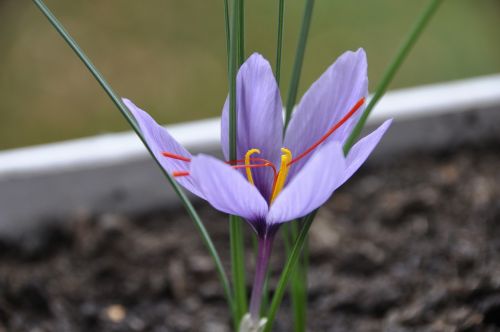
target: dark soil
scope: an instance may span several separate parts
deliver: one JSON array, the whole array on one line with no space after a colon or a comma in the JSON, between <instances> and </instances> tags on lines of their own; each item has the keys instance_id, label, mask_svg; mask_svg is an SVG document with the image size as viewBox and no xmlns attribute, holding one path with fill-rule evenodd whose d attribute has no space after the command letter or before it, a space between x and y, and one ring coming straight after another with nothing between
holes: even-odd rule
<instances>
[{"instance_id":1,"label":"dark soil","mask_svg":"<svg viewBox=\"0 0 500 332\"><path fill-rule=\"evenodd\" d=\"M374 167L366 168L339 191L326 207L322 208L311 230L309 288L309 331L500 331L500 154L496 144L485 148L463 148L453 153L409 156ZM96 216L80 215L61 226L53 225L27 235L17 242L1 241L0 246L0 331L182 331L221 332L231 330L227 310L213 265L193 224L183 211L161 211L143 216L131 217L110 214ZM223 258L227 262L228 240L226 218L205 205L200 205L199 210L208 227ZM274 330L291 331L292 318L286 298ZM271 262L276 275L284 263L282 245L278 240ZM251 267L253 258L249 249L247 258Z\"/></svg>"}]
</instances>

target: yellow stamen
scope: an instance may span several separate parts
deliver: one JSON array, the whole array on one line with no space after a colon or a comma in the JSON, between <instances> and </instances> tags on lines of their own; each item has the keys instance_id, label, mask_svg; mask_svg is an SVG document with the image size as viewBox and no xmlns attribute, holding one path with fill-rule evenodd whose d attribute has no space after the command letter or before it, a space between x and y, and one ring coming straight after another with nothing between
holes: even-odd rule
<instances>
[{"instance_id":1,"label":"yellow stamen","mask_svg":"<svg viewBox=\"0 0 500 332\"><path fill-rule=\"evenodd\" d=\"M271 196L271 204L274 201L283 188L285 184L288 173L289 168L289 164L292 159L292 155L291 151L285 148L281 148L282 153L280 169L274 187L273 192Z\"/></svg>"},{"instance_id":2,"label":"yellow stamen","mask_svg":"<svg viewBox=\"0 0 500 332\"><path fill-rule=\"evenodd\" d=\"M250 164L250 159L251 155L256 153L260 154L260 150L258 149L249 149L245 155L245 166L249 166ZM251 169L250 167L246 167L245 169L248 180L253 186L254 184Z\"/></svg>"}]
</instances>

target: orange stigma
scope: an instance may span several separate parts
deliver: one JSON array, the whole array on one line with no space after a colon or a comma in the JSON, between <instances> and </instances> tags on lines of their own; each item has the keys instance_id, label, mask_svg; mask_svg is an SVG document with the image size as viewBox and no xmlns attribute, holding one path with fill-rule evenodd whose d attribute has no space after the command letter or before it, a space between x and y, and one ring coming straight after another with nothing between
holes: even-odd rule
<instances>
[{"instance_id":1,"label":"orange stigma","mask_svg":"<svg viewBox=\"0 0 500 332\"><path fill-rule=\"evenodd\" d=\"M288 165L289 166L298 161L304 157L316 148L328 138L332 134L340 127L350 118L354 115L357 110L363 105L365 101L365 97L362 97L351 109L344 117L333 126L317 141L307 149L289 162Z\"/></svg>"},{"instance_id":2,"label":"orange stigma","mask_svg":"<svg viewBox=\"0 0 500 332\"><path fill-rule=\"evenodd\" d=\"M275 167L272 163L268 162L261 164L256 164L240 165L230 166L234 169L248 169L255 168L270 167L273 171L275 177L277 176L277 172ZM191 172L187 171L175 171L170 174L174 177L182 177L189 176Z\"/></svg>"},{"instance_id":3,"label":"orange stigma","mask_svg":"<svg viewBox=\"0 0 500 332\"><path fill-rule=\"evenodd\" d=\"M190 174L190 172L186 171L174 171L172 174L173 177L180 177L189 176Z\"/></svg>"},{"instance_id":4,"label":"orange stigma","mask_svg":"<svg viewBox=\"0 0 500 332\"><path fill-rule=\"evenodd\" d=\"M169 152L161 152L162 155L166 157L183 161L188 162L192 161L191 160L191 159L180 155Z\"/></svg>"}]
</instances>

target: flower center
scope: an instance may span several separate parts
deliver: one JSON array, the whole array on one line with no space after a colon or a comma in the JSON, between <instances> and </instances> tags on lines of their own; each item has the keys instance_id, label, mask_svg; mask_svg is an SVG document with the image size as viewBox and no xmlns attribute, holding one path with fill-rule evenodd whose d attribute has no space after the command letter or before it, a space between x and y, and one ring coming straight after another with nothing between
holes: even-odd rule
<instances>
[{"instance_id":1,"label":"flower center","mask_svg":"<svg viewBox=\"0 0 500 332\"><path fill-rule=\"evenodd\" d=\"M225 162L235 169L239 169L244 168L246 173L247 178L250 184L255 185L252 173L252 168L270 167L273 171L274 175L274 179L270 201L271 205L283 189L286 182L290 166L302 159L324 142L340 127L348 121L365 102L364 96L336 123L321 137L312 145L293 159L292 154L289 149L282 147L281 150L282 151L280 168L278 173L274 164L268 160L261 158L252 158L252 155L262 153L259 149L254 148L247 151L245 155L244 159L229 161ZM190 158L168 152L162 152L162 155L169 158L187 162L191 162ZM175 171L171 174L175 177L182 177L191 175L189 171Z\"/></svg>"},{"instance_id":2,"label":"flower center","mask_svg":"<svg viewBox=\"0 0 500 332\"><path fill-rule=\"evenodd\" d=\"M233 166L233 168L245 168L248 181L250 184L255 185L252 174L252 168L263 166L269 166L273 168L274 172L274 178L270 203L272 203L281 191L283 188L287 178L289 168L291 164L292 158L292 154L290 150L285 148L281 148L282 154L281 158L281 162L279 172L276 173L275 166L271 162L267 161L263 164L253 164L250 162L254 160L258 160L261 158L250 158L254 154L259 154L261 150L253 148L247 151L246 155L245 153L244 165Z\"/></svg>"},{"instance_id":3,"label":"flower center","mask_svg":"<svg viewBox=\"0 0 500 332\"><path fill-rule=\"evenodd\" d=\"M356 112L365 102L365 98L363 97L354 105L348 113L347 113L319 139L307 149L294 158L292 158L292 154L289 149L282 147L281 150L282 152L280 168L278 173L275 172L274 180L270 202L272 204L284 187L289 171L290 166L303 158L314 150L326 140L340 127L352 117ZM245 156L245 164L247 179L253 186L254 183L251 171L251 155L255 153L260 153L260 150L256 149L249 149Z\"/></svg>"}]
</instances>

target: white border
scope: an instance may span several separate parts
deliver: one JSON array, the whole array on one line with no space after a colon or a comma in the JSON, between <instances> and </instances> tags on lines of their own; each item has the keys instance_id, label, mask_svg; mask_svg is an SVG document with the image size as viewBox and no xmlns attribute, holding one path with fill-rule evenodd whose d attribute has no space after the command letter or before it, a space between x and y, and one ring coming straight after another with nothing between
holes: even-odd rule
<instances>
[{"instance_id":1,"label":"white border","mask_svg":"<svg viewBox=\"0 0 500 332\"><path fill-rule=\"evenodd\" d=\"M109 134L92 137L4 151L0 153L0 179L18 178L27 175L55 173L79 169L91 169L147 158L146 151L133 132ZM377 123L388 118L393 118L397 121L447 113L460 112L477 108L486 108L491 106L500 105L500 74L488 76L398 90L389 92L381 101L370 117L370 123ZM217 150L219 142L220 132L218 117L209 119L167 126L170 133L183 145L194 152Z\"/></svg>"}]
</instances>

